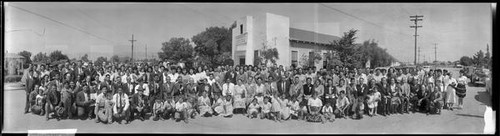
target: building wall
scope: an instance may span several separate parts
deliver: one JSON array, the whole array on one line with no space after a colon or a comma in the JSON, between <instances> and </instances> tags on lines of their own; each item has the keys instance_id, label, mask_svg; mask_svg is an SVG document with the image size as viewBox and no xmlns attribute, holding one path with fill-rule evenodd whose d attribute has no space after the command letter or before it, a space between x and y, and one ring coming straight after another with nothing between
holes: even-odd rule
<instances>
[{"instance_id":1,"label":"building wall","mask_svg":"<svg viewBox=\"0 0 500 136\"><path fill-rule=\"evenodd\" d=\"M266 28L267 33L266 37L268 45L272 48L274 47L278 49L279 53L279 59L277 59L277 65L285 65L283 66L289 65L290 59L288 56L290 56L290 45L289 38L290 32L289 34L290 26L290 21L288 17L273 14L267 13L266 14L266 24L267 30Z\"/></svg>"},{"instance_id":2,"label":"building wall","mask_svg":"<svg viewBox=\"0 0 500 136\"><path fill-rule=\"evenodd\" d=\"M302 66L304 62L305 63L308 63L306 62L309 56L309 52L313 52L313 51L318 49L321 50L321 54L322 60L317 61L317 63L315 63L315 67L318 69L319 69L323 67L323 62L325 57L323 54L323 53L327 53L328 49L328 47L326 46L317 45L305 43L290 42L290 49L289 53L291 54L292 51L298 51L298 66ZM289 59L290 59L287 65L288 66L290 66L292 61L292 57L290 54ZM305 61L304 59L305 56Z\"/></svg>"}]
</instances>

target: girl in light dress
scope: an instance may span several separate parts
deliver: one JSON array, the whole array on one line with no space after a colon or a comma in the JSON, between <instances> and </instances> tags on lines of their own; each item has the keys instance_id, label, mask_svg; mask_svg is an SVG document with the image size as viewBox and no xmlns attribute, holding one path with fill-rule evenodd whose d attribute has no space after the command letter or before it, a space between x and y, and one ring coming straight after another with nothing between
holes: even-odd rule
<instances>
[{"instance_id":1,"label":"girl in light dress","mask_svg":"<svg viewBox=\"0 0 500 136\"><path fill-rule=\"evenodd\" d=\"M281 116L281 118L284 120L288 120L290 117L290 106L287 104L289 104L289 100L286 98L286 94L282 94L279 99L280 101L279 100L281 107L281 112L280 110Z\"/></svg>"},{"instance_id":2,"label":"girl in light dress","mask_svg":"<svg viewBox=\"0 0 500 136\"><path fill-rule=\"evenodd\" d=\"M454 103L455 103L457 98L456 97L456 91L454 87L455 86L457 85L457 81L453 78L451 78L451 74L449 74L449 79L448 86L446 86L446 102L445 100L446 105L449 110L453 110Z\"/></svg>"},{"instance_id":3,"label":"girl in light dress","mask_svg":"<svg viewBox=\"0 0 500 136\"><path fill-rule=\"evenodd\" d=\"M233 108L234 110L232 96L228 95L227 95L223 101L224 114L223 116L227 118L231 118L233 115Z\"/></svg>"},{"instance_id":4,"label":"girl in light dress","mask_svg":"<svg viewBox=\"0 0 500 136\"><path fill-rule=\"evenodd\" d=\"M213 95L215 96L214 99L212 107L213 108L215 112L214 115L217 116L223 114L224 114L224 109L223 98L221 98L219 94L215 94L217 95Z\"/></svg>"},{"instance_id":5,"label":"girl in light dress","mask_svg":"<svg viewBox=\"0 0 500 136\"><path fill-rule=\"evenodd\" d=\"M467 81L467 77L465 77L463 71L460 71L460 77L458 79L457 83L458 83L456 87L454 87L456 91L456 94L458 98L458 108L461 109L463 108L463 99L466 95L466 89Z\"/></svg>"},{"instance_id":6,"label":"girl in light dress","mask_svg":"<svg viewBox=\"0 0 500 136\"><path fill-rule=\"evenodd\" d=\"M292 98L291 102L290 100L289 103L288 102L287 106L290 107L290 113L291 119L298 119L299 117L299 112L301 112L298 100L297 98Z\"/></svg>"},{"instance_id":7,"label":"girl in light dress","mask_svg":"<svg viewBox=\"0 0 500 136\"><path fill-rule=\"evenodd\" d=\"M208 94L207 92L203 92L202 94L203 95L198 98L198 105L200 106L198 106L200 113L203 117L211 117L213 112L211 107L210 98L209 99Z\"/></svg>"},{"instance_id":8,"label":"girl in light dress","mask_svg":"<svg viewBox=\"0 0 500 136\"><path fill-rule=\"evenodd\" d=\"M260 115L259 109L261 108L259 104L257 103L257 99L254 98L250 104L249 104L247 112L247 117L252 118L250 119L254 118L258 118L259 113Z\"/></svg>"}]
</instances>

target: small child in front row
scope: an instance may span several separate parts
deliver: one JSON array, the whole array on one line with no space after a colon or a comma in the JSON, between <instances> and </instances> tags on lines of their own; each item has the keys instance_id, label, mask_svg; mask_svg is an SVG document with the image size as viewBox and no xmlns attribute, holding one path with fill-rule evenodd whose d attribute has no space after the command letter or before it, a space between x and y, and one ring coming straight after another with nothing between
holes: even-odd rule
<instances>
[{"instance_id":1,"label":"small child in front row","mask_svg":"<svg viewBox=\"0 0 500 136\"><path fill-rule=\"evenodd\" d=\"M260 105L257 103L257 99L255 98L254 98L251 103L252 104L249 104L247 112L247 117L252 118L250 119L254 118L258 118Z\"/></svg>"},{"instance_id":2,"label":"small child in front row","mask_svg":"<svg viewBox=\"0 0 500 136\"><path fill-rule=\"evenodd\" d=\"M327 102L325 106L323 106L322 111L323 115L326 120L324 120L323 119L323 123L327 120L330 120L328 121L333 122L335 118L335 116L333 112L333 106L332 108L331 103Z\"/></svg>"},{"instance_id":3,"label":"small child in front row","mask_svg":"<svg viewBox=\"0 0 500 136\"><path fill-rule=\"evenodd\" d=\"M154 105L153 106L153 121L158 121L163 114L164 108L162 100L160 98L156 98L155 101Z\"/></svg>"},{"instance_id":4,"label":"small child in front row","mask_svg":"<svg viewBox=\"0 0 500 136\"><path fill-rule=\"evenodd\" d=\"M292 101L290 101L288 105L290 106L290 110L291 118L294 119L299 119L299 114L301 111L298 100L297 98L293 98Z\"/></svg>"},{"instance_id":5,"label":"small child in front row","mask_svg":"<svg viewBox=\"0 0 500 136\"><path fill-rule=\"evenodd\" d=\"M272 105L269 101L269 98L268 97L264 97L263 102L261 113L261 117L259 118L263 119L266 118L268 119L272 119L272 116L271 111Z\"/></svg>"},{"instance_id":6,"label":"small child in front row","mask_svg":"<svg viewBox=\"0 0 500 136\"><path fill-rule=\"evenodd\" d=\"M346 96L345 91L341 91L340 93L340 97L337 99L336 106L338 108L336 108L334 113L336 114L336 117L342 118L346 118L346 111L348 108L350 104L349 100Z\"/></svg>"}]
</instances>

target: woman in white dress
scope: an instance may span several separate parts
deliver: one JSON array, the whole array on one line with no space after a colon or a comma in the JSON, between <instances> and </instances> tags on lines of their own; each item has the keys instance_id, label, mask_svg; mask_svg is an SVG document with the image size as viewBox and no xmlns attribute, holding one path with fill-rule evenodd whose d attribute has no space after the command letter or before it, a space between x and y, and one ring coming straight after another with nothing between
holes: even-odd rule
<instances>
[{"instance_id":1,"label":"woman in white dress","mask_svg":"<svg viewBox=\"0 0 500 136\"><path fill-rule=\"evenodd\" d=\"M214 98L213 104L212 107L213 108L215 112L214 115L217 116L223 114L224 114L224 109L223 98L221 98L219 94L216 94Z\"/></svg>"},{"instance_id":2,"label":"woman in white dress","mask_svg":"<svg viewBox=\"0 0 500 136\"><path fill-rule=\"evenodd\" d=\"M453 106L456 101L456 94L455 94L456 92L454 88L457 84L456 80L453 78L451 78L451 74L450 73L450 77L448 85L446 88L446 104L449 110L453 110Z\"/></svg>"},{"instance_id":3,"label":"woman in white dress","mask_svg":"<svg viewBox=\"0 0 500 136\"><path fill-rule=\"evenodd\" d=\"M285 96L287 95L285 94L281 94L281 97L280 95L279 101L281 109L280 114L281 112L281 118L284 120L288 120L290 116L290 106L288 105L289 101Z\"/></svg>"},{"instance_id":4,"label":"woman in white dress","mask_svg":"<svg viewBox=\"0 0 500 136\"><path fill-rule=\"evenodd\" d=\"M244 113L244 111L243 111L246 107L245 100L246 88L243 84L243 80L242 79L238 79L237 85L234 88L234 92L232 97L234 98L234 102L233 104L234 108L239 112L237 113Z\"/></svg>"},{"instance_id":5,"label":"woman in white dress","mask_svg":"<svg viewBox=\"0 0 500 136\"><path fill-rule=\"evenodd\" d=\"M234 108L233 107L233 103L232 96L228 95L228 97L227 95L223 101L223 104L224 112L223 116L227 118L231 118L233 116L233 112Z\"/></svg>"}]
</instances>

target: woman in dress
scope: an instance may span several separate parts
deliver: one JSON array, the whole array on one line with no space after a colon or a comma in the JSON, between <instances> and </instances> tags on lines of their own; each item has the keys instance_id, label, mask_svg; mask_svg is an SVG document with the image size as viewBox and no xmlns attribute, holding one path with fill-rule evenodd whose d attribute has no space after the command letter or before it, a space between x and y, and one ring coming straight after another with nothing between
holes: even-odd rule
<instances>
[{"instance_id":1,"label":"woman in dress","mask_svg":"<svg viewBox=\"0 0 500 136\"><path fill-rule=\"evenodd\" d=\"M458 83L456 87L453 88L456 90L456 94L458 97L458 108L461 109L463 108L463 99L466 95L466 91L467 77L465 77L463 71L460 71L460 77L458 79Z\"/></svg>"},{"instance_id":2,"label":"woman in dress","mask_svg":"<svg viewBox=\"0 0 500 136\"><path fill-rule=\"evenodd\" d=\"M314 88L315 93L317 94L319 99L323 101L321 102L324 102L324 92L325 86L324 88L323 81L321 80L316 80Z\"/></svg>"},{"instance_id":3,"label":"woman in dress","mask_svg":"<svg viewBox=\"0 0 500 136\"><path fill-rule=\"evenodd\" d=\"M453 78L451 77L451 73L449 77L449 82L447 83L448 85L446 88L446 98L445 102L446 106L449 110L453 110L454 103L455 103L457 98L456 97L456 93L455 86L457 85L457 81Z\"/></svg>"},{"instance_id":4,"label":"woman in dress","mask_svg":"<svg viewBox=\"0 0 500 136\"><path fill-rule=\"evenodd\" d=\"M224 103L223 98L219 97L222 95L218 94L213 95L215 96L213 102L212 108L213 108L215 113L213 114L216 116L223 114L224 114Z\"/></svg>"},{"instance_id":5,"label":"woman in dress","mask_svg":"<svg viewBox=\"0 0 500 136\"><path fill-rule=\"evenodd\" d=\"M245 86L243 85L243 81L242 79L238 79L237 84L235 87L233 94L233 96L232 96L234 101L233 106L237 113L245 113L244 110L246 107L245 95L247 91Z\"/></svg>"},{"instance_id":6,"label":"woman in dress","mask_svg":"<svg viewBox=\"0 0 500 136\"><path fill-rule=\"evenodd\" d=\"M224 108L223 114L224 112L223 116L227 118L231 118L233 115L233 110L234 110L232 97L231 95L227 95L223 101L223 110Z\"/></svg>"},{"instance_id":7,"label":"woman in dress","mask_svg":"<svg viewBox=\"0 0 500 136\"><path fill-rule=\"evenodd\" d=\"M247 81L245 85L246 89L246 93L245 95L246 101L246 105L250 104L256 94L256 84L254 78L251 76L249 76Z\"/></svg>"}]
</instances>

